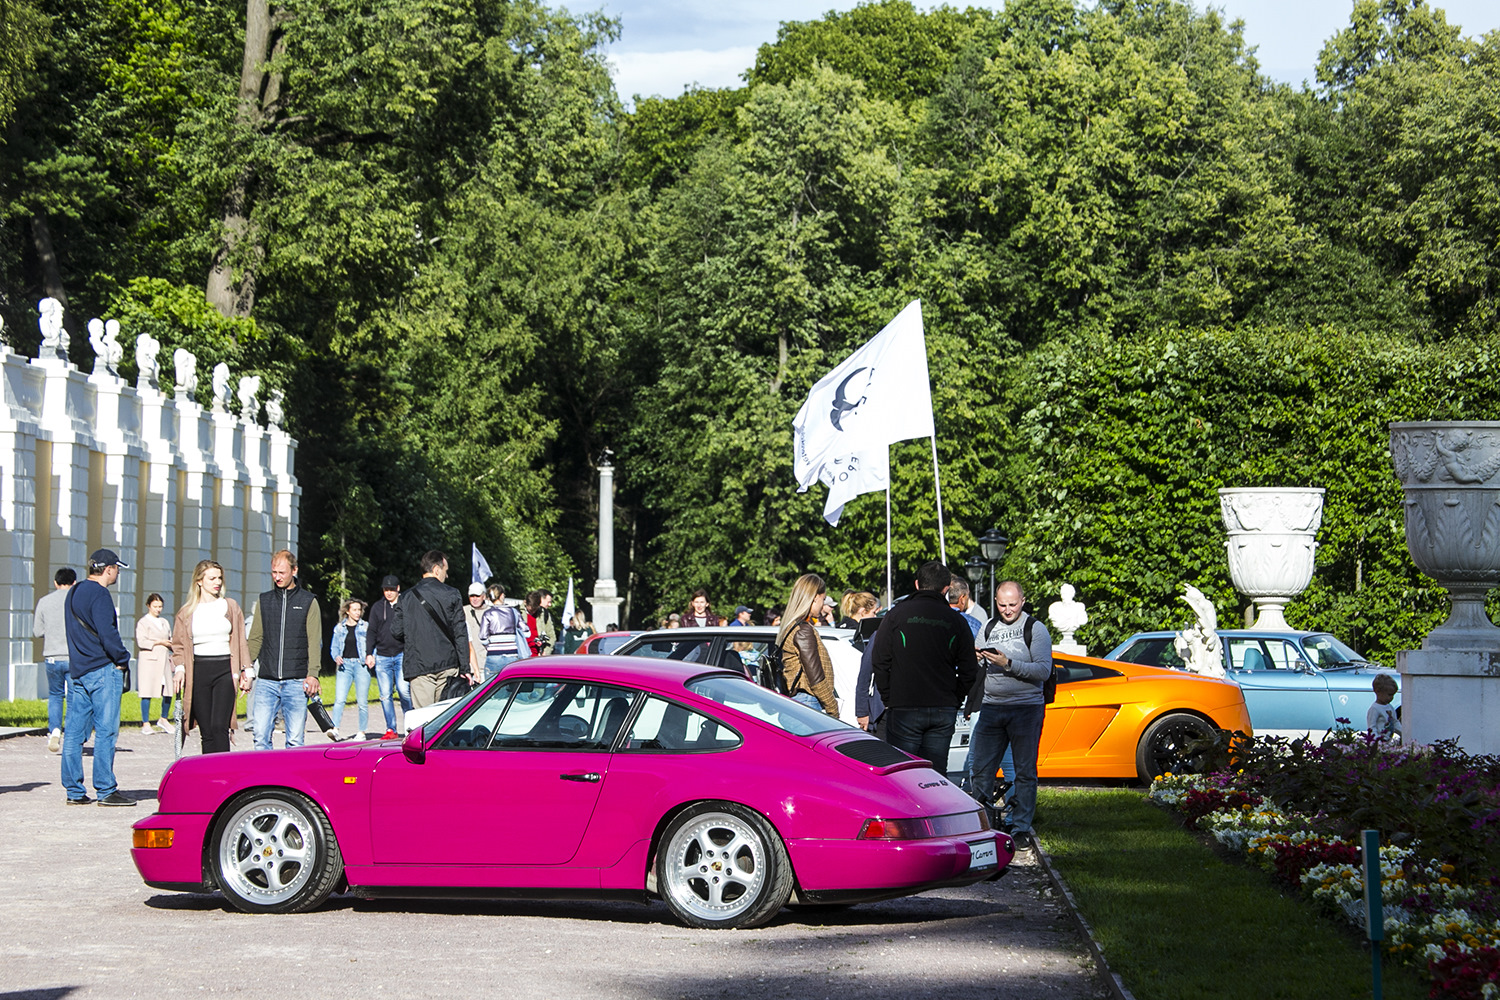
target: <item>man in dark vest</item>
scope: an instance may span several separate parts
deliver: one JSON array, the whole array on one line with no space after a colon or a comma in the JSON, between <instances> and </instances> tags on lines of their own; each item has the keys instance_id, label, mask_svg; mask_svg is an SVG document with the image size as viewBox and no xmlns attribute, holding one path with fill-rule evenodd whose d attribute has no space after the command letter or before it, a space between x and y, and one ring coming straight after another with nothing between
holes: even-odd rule
<instances>
[{"instance_id":1,"label":"man in dark vest","mask_svg":"<svg viewBox=\"0 0 1500 1000\"><path fill-rule=\"evenodd\" d=\"M260 661L252 698L255 748L271 749L276 716L283 716L286 748L303 745L308 697L319 691L319 656L321 652L321 618L317 600L296 583L296 555L285 549L272 555L271 572L274 588L259 595L248 641L250 659Z\"/></svg>"}]
</instances>

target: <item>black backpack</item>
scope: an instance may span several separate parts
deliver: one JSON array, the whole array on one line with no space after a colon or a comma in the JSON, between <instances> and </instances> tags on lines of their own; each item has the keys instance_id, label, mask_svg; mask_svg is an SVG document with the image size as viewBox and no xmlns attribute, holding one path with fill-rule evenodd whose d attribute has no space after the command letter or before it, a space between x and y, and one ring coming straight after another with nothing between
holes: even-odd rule
<instances>
[{"instance_id":1,"label":"black backpack","mask_svg":"<svg viewBox=\"0 0 1500 1000\"><path fill-rule=\"evenodd\" d=\"M1049 674L1043 683L1044 704L1052 704L1055 700L1059 674L1060 669L1054 660ZM1028 614L1023 630L1023 639L1029 650L1037 618ZM987 640L994 625L998 618L992 618L982 632ZM983 683L982 674L979 680Z\"/></svg>"},{"instance_id":2,"label":"black backpack","mask_svg":"<svg viewBox=\"0 0 1500 1000\"><path fill-rule=\"evenodd\" d=\"M769 643L765 654L761 657L759 667L760 677L759 682L761 686L775 691L784 696L791 697L794 693L793 687L788 685L783 669L784 657L784 647L779 643ZM801 679L800 671L792 685Z\"/></svg>"}]
</instances>

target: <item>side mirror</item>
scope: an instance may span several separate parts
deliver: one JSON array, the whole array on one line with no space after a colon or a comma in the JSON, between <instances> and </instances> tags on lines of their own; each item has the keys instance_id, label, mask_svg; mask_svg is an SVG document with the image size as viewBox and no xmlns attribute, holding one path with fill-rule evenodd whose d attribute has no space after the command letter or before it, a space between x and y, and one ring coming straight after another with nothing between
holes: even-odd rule
<instances>
[{"instance_id":1,"label":"side mirror","mask_svg":"<svg viewBox=\"0 0 1500 1000\"><path fill-rule=\"evenodd\" d=\"M418 726L410 730L402 742L402 751L407 760L415 764L421 764L425 762L425 750L423 744L423 734L422 727Z\"/></svg>"}]
</instances>

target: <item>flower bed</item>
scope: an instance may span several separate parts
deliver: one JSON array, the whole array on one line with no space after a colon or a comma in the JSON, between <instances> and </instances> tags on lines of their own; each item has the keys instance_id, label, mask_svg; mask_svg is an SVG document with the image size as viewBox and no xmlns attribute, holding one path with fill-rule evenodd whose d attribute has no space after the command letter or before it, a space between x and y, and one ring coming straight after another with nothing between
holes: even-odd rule
<instances>
[{"instance_id":1,"label":"flower bed","mask_svg":"<svg viewBox=\"0 0 1500 1000\"><path fill-rule=\"evenodd\" d=\"M1383 834L1380 853L1385 952L1391 959L1425 965L1433 979L1432 998L1500 998L1500 759L1468 756L1450 742L1428 747L1395 747L1345 729L1331 734L1322 744L1273 738L1221 744L1219 758L1230 765L1212 774L1162 776L1152 783L1149 799L1180 814L1187 825L1205 833L1330 911L1364 930L1363 883L1358 831L1374 827Z\"/></svg>"}]
</instances>

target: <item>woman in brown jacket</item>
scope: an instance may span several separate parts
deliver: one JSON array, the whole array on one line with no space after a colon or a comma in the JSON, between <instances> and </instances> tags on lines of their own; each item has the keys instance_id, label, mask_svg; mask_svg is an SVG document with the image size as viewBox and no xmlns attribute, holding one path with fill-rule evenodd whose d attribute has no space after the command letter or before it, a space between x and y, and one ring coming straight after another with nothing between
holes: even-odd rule
<instances>
[{"instance_id":1,"label":"woman in brown jacket","mask_svg":"<svg viewBox=\"0 0 1500 1000\"><path fill-rule=\"evenodd\" d=\"M198 562L186 601L175 617L172 639L175 689L182 695L185 727L199 726L203 754L230 751L231 730L237 727L235 708L237 690L249 690L252 678L243 611L235 601L224 597L223 566L209 559Z\"/></svg>"},{"instance_id":2,"label":"woman in brown jacket","mask_svg":"<svg viewBox=\"0 0 1500 1000\"><path fill-rule=\"evenodd\" d=\"M777 637L777 642L783 653L782 667L788 690L794 699L837 719L839 714L830 658L817 631L818 617L823 609L826 588L822 578L814 574L804 574L794 583Z\"/></svg>"}]
</instances>

